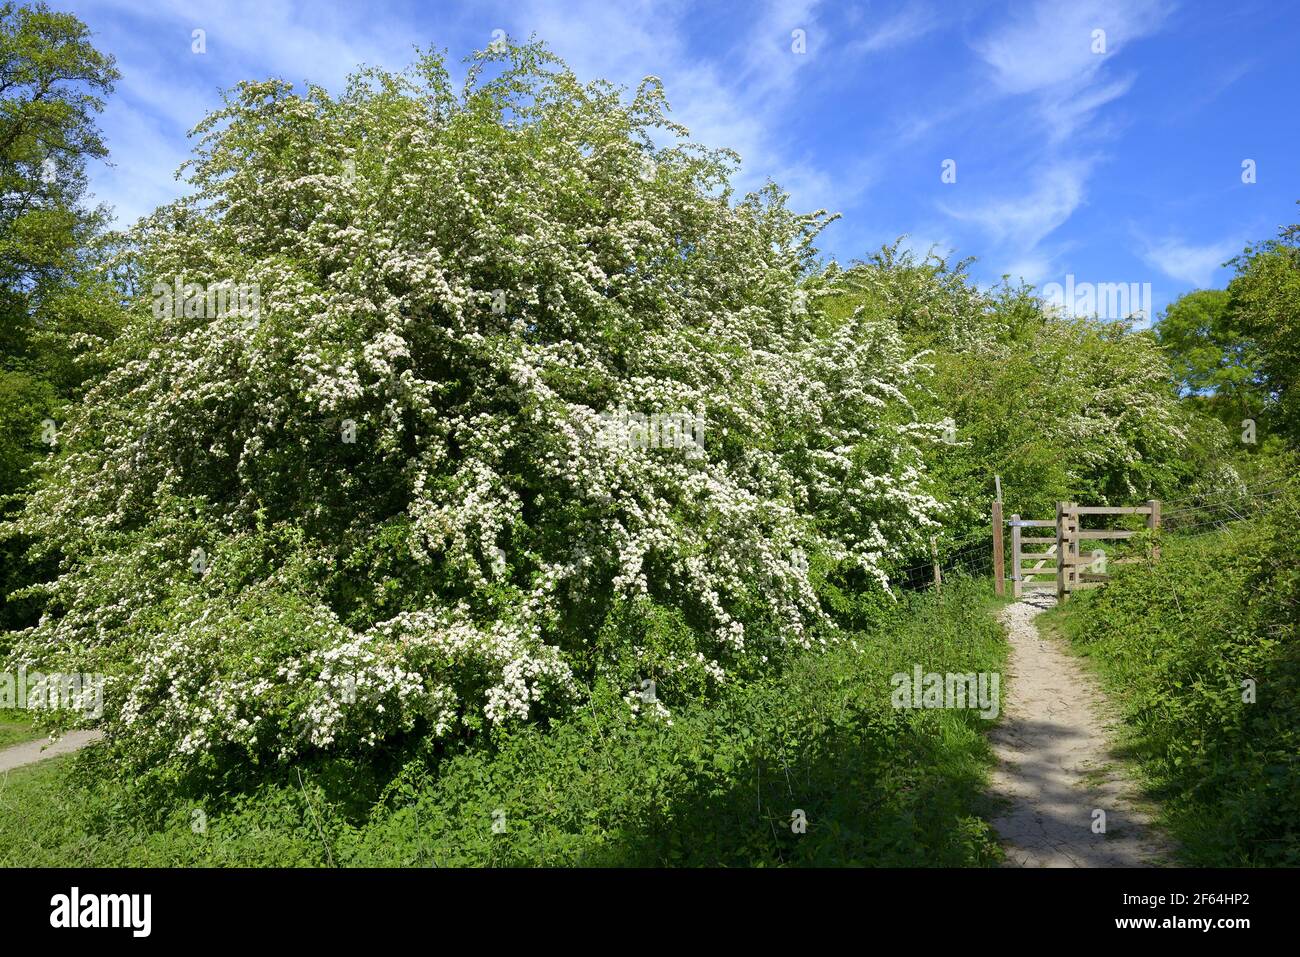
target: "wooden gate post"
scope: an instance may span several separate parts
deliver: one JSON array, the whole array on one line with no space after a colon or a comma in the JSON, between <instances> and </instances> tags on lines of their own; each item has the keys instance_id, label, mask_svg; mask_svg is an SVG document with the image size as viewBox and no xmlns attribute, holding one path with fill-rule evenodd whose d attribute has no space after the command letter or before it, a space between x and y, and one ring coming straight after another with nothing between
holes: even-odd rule
<instances>
[{"instance_id":1,"label":"wooden gate post","mask_svg":"<svg viewBox=\"0 0 1300 957\"><path fill-rule=\"evenodd\" d=\"M940 565L938 561L937 548L937 541L932 538L931 545L932 559L933 579L936 592L941 592L942 580Z\"/></svg>"},{"instance_id":2,"label":"wooden gate post","mask_svg":"<svg viewBox=\"0 0 1300 957\"><path fill-rule=\"evenodd\" d=\"M1022 595L1021 544L1021 530L1019 514L1012 514L1011 519L1012 535L1011 533L1013 597L1019 599Z\"/></svg>"},{"instance_id":3,"label":"wooden gate post","mask_svg":"<svg viewBox=\"0 0 1300 957\"><path fill-rule=\"evenodd\" d=\"M1079 590L1080 578L1081 538L1080 534L1082 523L1078 502L1069 502L1067 509L1066 533L1069 543L1070 563L1067 568L1066 584L1067 596L1071 595L1075 590Z\"/></svg>"},{"instance_id":4,"label":"wooden gate post","mask_svg":"<svg viewBox=\"0 0 1300 957\"><path fill-rule=\"evenodd\" d=\"M1001 500L994 500L992 507L993 554L993 567L995 582L995 591L998 596L1003 596L1005 592L1004 571L1003 523L1002 506Z\"/></svg>"},{"instance_id":5,"label":"wooden gate post","mask_svg":"<svg viewBox=\"0 0 1300 957\"><path fill-rule=\"evenodd\" d=\"M1066 599L1066 571L1069 552L1066 534L1066 503L1058 501L1056 513L1057 561L1057 591L1058 603L1064 603Z\"/></svg>"},{"instance_id":6,"label":"wooden gate post","mask_svg":"<svg viewBox=\"0 0 1300 957\"><path fill-rule=\"evenodd\" d=\"M1161 526L1161 504L1160 500L1148 500L1147 504L1150 509L1147 522L1148 528L1154 534L1158 534ZM1160 548L1157 542L1153 542L1151 555L1154 562L1160 560Z\"/></svg>"}]
</instances>

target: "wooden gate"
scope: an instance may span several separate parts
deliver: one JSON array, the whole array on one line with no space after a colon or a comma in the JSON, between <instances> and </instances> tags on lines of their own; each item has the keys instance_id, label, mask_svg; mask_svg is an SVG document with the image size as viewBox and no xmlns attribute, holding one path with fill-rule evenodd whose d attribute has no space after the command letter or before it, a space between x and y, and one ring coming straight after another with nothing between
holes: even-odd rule
<instances>
[{"instance_id":1,"label":"wooden gate","mask_svg":"<svg viewBox=\"0 0 1300 957\"><path fill-rule=\"evenodd\" d=\"M1136 537L1140 531L1128 529L1088 529L1082 527L1081 517L1097 515L1130 515L1145 516L1147 528L1154 532L1160 528L1160 500L1149 500L1145 505L1129 507L1081 506L1075 503L1059 502L1055 520L1022 520L1017 513L1010 518L1013 595L1018 598L1027 590L1041 590L1055 588L1059 601L1065 602L1073 591L1103 584L1110 578L1106 571L1109 565L1142 562L1159 558L1159 546L1153 543L1149 557L1111 558L1100 550L1084 555L1083 543L1087 541L1120 540ZM1000 508L995 510L995 521L999 527L995 536L995 583L998 594L1003 594L1005 586L1001 574ZM1043 551L1025 552L1024 546L1049 546ZM1032 529L1052 529L1052 534L1035 535Z\"/></svg>"}]
</instances>

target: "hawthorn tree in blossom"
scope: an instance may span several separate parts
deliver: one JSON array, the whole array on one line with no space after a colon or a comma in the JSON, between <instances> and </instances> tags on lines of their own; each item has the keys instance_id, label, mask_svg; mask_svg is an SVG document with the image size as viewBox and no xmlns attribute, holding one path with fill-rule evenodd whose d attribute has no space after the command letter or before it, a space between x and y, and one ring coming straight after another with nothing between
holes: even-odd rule
<instances>
[{"instance_id":1,"label":"hawthorn tree in blossom","mask_svg":"<svg viewBox=\"0 0 1300 957\"><path fill-rule=\"evenodd\" d=\"M794 214L775 185L741 198L731 192L735 155L701 148L668 119L660 83L649 77L632 94L601 82L584 85L538 44L481 53L460 90L432 53L401 75L362 70L339 97L274 81L243 83L198 128L188 196L142 220L118 266L131 315L109 354L112 370L71 415L16 528L62 559L61 575L39 589L47 608L39 626L19 634L11 660L35 668L109 674L104 723L125 767L180 772L327 749L358 749L410 732L445 739L571 707L602 688L645 708L644 684L653 681L655 711L767 666L784 649L835 640L820 588L829 579L886 588L883 567L930 535L939 506L926 489L921 450L941 429L918 420L906 397L923 370L890 323L859 313L829 324L799 285L815 268L814 239L831 216ZM701 422L699 443L612 441L601 430L617 409Z\"/></svg>"}]
</instances>

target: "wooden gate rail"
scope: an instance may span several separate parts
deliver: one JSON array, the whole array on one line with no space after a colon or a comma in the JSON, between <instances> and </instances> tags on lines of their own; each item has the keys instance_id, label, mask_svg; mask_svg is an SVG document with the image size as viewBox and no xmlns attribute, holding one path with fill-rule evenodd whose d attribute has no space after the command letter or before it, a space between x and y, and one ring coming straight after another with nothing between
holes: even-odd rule
<instances>
[{"instance_id":1,"label":"wooden gate rail","mask_svg":"<svg viewBox=\"0 0 1300 957\"><path fill-rule=\"evenodd\" d=\"M1017 513L1010 516L1013 595L1020 598L1025 589L1055 589L1060 602L1065 602L1073 591L1104 584L1111 577L1095 568L1097 557L1082 555L1081 543L1085 541L1124 540L1136 537L1140 532L1123 529L1085 529L1081 527L1081 515L1116 515L1145 516L1148 531L1156 532L1160 527L1160 501L1152 499L1142 506L1117 507L1081 505L1059 501L1055 520L1022 520ZM996 591L1001 596L1005 588L1002 571L1001 502L995 505L994 566ZM1103 565L1137 563L1160 558L1159 544L1153 542L1149 558L1132 557L1115 559L1105 558ZM1051 536L1022 534L1024 528L1051 528L1055 533ZM1046 551L1024 552L1025 545L1048 545ZM1053 576L1056 582L1033 580ZM1025 569L1026 562L1035 563L1032 568Z\"/></svg>"}]
</instances>

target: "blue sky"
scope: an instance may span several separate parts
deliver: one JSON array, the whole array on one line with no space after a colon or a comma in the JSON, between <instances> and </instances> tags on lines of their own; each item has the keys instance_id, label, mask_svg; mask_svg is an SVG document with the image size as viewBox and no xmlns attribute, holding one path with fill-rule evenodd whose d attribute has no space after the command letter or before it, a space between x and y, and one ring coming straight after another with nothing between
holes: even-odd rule
<instances>
[{"instance_id":1,"label":"blue sky","mask_svg":"<svg viewBox=\"0 0 1300 957\"><path fill-rule=\"evenodd\" d=\"M417 45L445 48L453 61L492 42L494 30L545 40L584 79L604 78L630 85L649 73L662 78L676 118L705 144L735 148L743 157L742 189L772 178L790 191L795 208L839 210L844 216L823 235L822 250L846 263L905 233L920 252L932 246L977 258L974 276L990 284L1004 274L1034 282L1151 283L1156 312L1188 288L1224 285L1230 273L1220 263L1300 216L1300 126L1294 105L1300 86L1300 5L1272 2L1160 2L1153 0L994 3L935 0L820 3L810 0L710 3L610 0L402 3L81 0L51 3L87 21L99 46L116 57L123 77L102 118L114 165L92 170L92 189L126 223L182 192L173 172L189 154L188 131L237 80L273 77L320 83L336 92L357 63L403 68ZM206 31L206 53L191 52L194 29ZM1256 183L1242 183L1243 161L1255 162ZM942 182L944 160L956 163L956 182Z\"/></svg>"}]
</instances>

